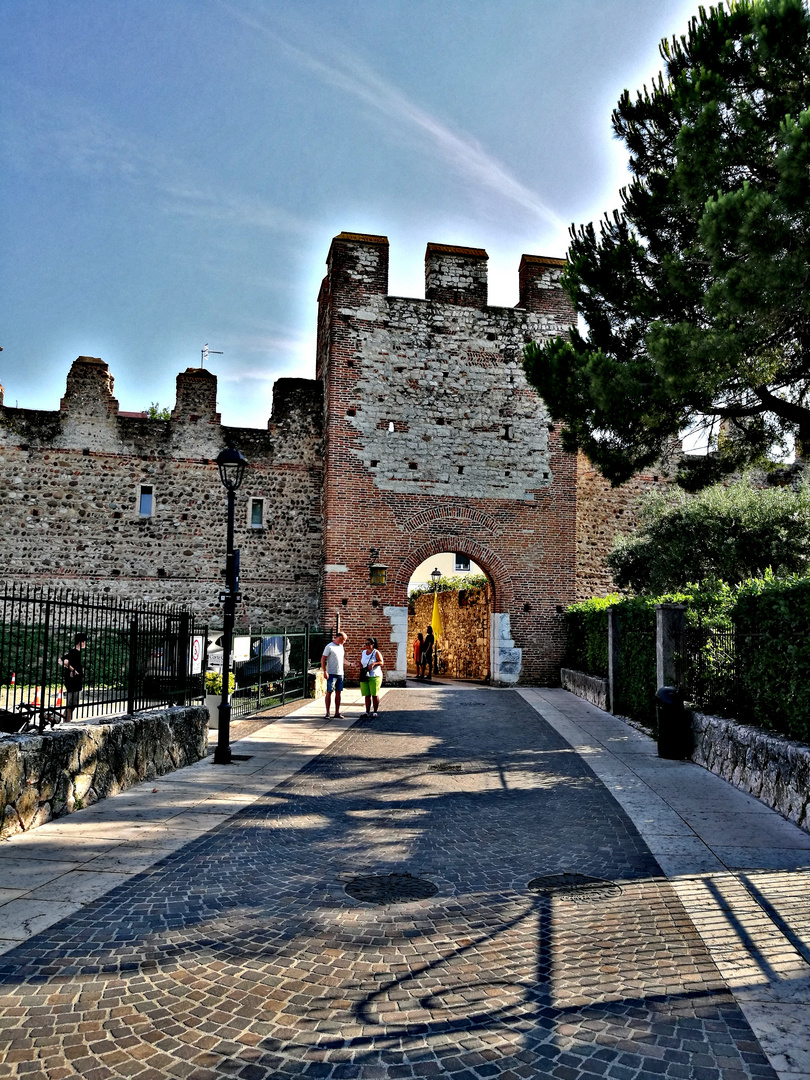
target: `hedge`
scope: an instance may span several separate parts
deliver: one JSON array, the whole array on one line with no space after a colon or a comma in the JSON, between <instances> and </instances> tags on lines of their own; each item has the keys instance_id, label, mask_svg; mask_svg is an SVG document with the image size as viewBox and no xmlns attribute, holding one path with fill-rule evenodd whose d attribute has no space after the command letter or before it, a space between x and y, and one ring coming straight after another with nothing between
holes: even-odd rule
<instances>
[{"instance_id":1,"label":"hedge","mask_svg":"<svg viewBox=\"0 0 810 1080\"><path fill-rule=\"evenodd\" d=\"M769 576L763 579L746 582L739 589L733 611L733 618L737 628L737 667L741 699L751 712L748 717L761 726L779 731L801 741L810 741L810 578L777 579Z\"/></svg>"}]
</instances>

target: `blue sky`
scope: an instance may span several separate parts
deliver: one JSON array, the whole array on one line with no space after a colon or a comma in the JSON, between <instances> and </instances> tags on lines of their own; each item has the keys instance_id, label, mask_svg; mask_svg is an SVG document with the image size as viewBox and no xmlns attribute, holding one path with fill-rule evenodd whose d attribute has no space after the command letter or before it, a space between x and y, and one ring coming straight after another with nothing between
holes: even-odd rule
<instances>
[{"instance_id":1,"label":"blue sky","mask_svg":"<svg viewBox=\"0 0 810 1080\"><path fill-rule=\"evenodd\" d=\"M390 292L422 297L427 241L486 247L489 253L490 303L514 305L520 254L565 255L568 223L593 220L617 204L617 190L627 177L624 151L612 138L609 115L623 88L637 89L659 69L659 38L682 32L698 4L681 0L99 0L5 0L0 9L3 61L0 70L0 313L0 376L9 406L57 409L70 363L80 353L108 361L122 410L173 404L176 372L199 363L202 344L224 351L207 365L219 376L219 401L224 423L266 426L273 380L286 374L313 378L316 298L331 237L342 230L388 234L391 244Z\"/></svg>"}]
</instances>

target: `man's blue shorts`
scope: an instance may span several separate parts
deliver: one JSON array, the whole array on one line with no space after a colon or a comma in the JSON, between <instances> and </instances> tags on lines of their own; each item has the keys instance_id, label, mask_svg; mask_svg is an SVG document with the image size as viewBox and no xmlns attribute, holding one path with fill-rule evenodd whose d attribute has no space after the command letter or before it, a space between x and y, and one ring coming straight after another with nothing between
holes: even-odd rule
<instances>
[{"instance_id":1,"label":"man's blue shorts","mask_svg":"<svg viewBox=\"0 0 810 1080\"><path fill-rule=\"evenodd\" d=\"M334 689L336 692L341 693L343 689L344 681L344 675L339 675L329 674L327 677L327 693L332 693Z\"/></svg>"}]
</instances>

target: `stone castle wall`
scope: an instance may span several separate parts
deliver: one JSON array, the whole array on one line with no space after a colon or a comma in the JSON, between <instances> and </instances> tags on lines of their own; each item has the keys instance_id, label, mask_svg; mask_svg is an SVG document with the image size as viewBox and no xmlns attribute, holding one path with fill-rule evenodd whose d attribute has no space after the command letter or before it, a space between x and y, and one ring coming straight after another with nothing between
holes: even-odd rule
<instances>
[{"instance_id":1,"label":"stone castle wall","mask_svg":"<svg viewBox=\"0 0 810 1080\"><path fill-rule=\"evenodd\" d=\"M489 614L490 590L486 587L461 592L448 590L438 594L443 631L438 643L441 674L449 677L484 681L489 676L490 624ZM418 597L409 610L408 627L408 673L416 674L413 656L413 645L418 632L424 634L432 619L434 595L427 593Z\"/></svg>"},{"instance_id":2,"label":"stone castle wall","mask_svg":"<svg viewBox=\"0 0 810 1080\"><path fill-rule=\"evenodd\" d=\"M322 537L322 405L320 384L304 380L280 380L275 386L274 409L267 430L223 428L216 410L216 377L203 369L191 369L177 377L177 402L167 422L120 412L112 393L113 381L105 362L83 356L74 361L58 413L0 407L0 513L3 523L1 553L4 579L75 587L125 597L188 604L215 623L222 615L217 599L221 588L227 503L214 458L231 438L249 461L244 483L237 493L235 543L241 550L243 599L238 615L240 623L298 624L317 621ZM264 499L264 528L251 528L249 516L252 498ZM140 492L144 484L152 489L153 513L141 516Z\"/></svg>"},{"instance_id":3,"label":"stone castle wall","mask_svg":"<svg viewBox=\"0 0 810 1080\"><path fill-rule=\"evenodd\" d=\"M73 363L59 410L48 412L4 407L0 387L0 565L5 579L73 587L131 598L183 603L220 625L226 503L214 458L232 440L250 462L237 501L235 545L241 549L241 624L341 624L354 636L378 636L393 680L404 679L409 649L407 586L420 562L444 550L466 555L485 570L491 585L490 669L500 681L557 682L563 646L562 608L575 599L611 591L604 560L616 533L632 528L638 495L656 479L642 475L615 491L580 457L563 452L555 423L523 375L522 348L530 340L545 341L565 332L575 316L560 286L563 260L524 254L518 272L519 301L515 309L487 305L487 255L482 249L427 245L424 299L388 296L388 239L342 232L332 243L319 299L316 380L279 379L267 430L223 427L216 409L216 376L191 367L177 377L177 398L168 421L120 411L111 374L103 360L81 356ZM386 585L371 585L369 567L374 560L388 567ZM263 528L251 528L251 501L264 499ZM139 512L142 487L152 488L153 513Z\"/></svg>"},{"instance_id":4,"label":"stone castle wall","mask_svg":"<svg viewBox=\"0 0 810 1080\"><path fill-rule=\"evenodd\" d=\"M343 233L332 242L320 296L318 374L325 386L326 419L324 623L333 625L336 613L349 633L373 634L397 663L389 663L390 677L404 679L408 651L407 586L413 569L432 554L448 550L463 553L484 569L493 585L493 612L508 617L495 636L512 672L517 662L524 682L557 682L563 643L557 609L575 597L576 458L561 449L556 429L542 401L526 383L521 362L523 344L530 340L546 340L563 333L575 317L558 283L563 261L525 255L519 271L521 300L515 309L486 305L486 253L479 249L427 245L425 300L388 296L388 239ZM369 585L372 548L389 570L386 586ZM495 657L493 670L508 670Z\"/></svg>"}]
</instances>

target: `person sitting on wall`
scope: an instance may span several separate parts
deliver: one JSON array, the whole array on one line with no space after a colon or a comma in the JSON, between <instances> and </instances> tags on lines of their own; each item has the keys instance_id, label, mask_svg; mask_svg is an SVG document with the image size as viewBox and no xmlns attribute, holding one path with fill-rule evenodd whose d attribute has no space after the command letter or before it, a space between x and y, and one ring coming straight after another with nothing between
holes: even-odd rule
<instances>
[{"instance_id":1,"label":"person sitting on wall","mask_svg":"<svg viewBox=\"0 0 810 1080\"><path fill-rule=\"evenodd\" d=\"M432 626L428 625L421 653L423 673L428 679L432 678L434 650L435 641Z\"/></svg>"},{"instance_id":2,"label":"person sitting on wall","mask_svg":"<svg viewBox=\"0 0 810 1080\"><path fill-rule=\"evenodd\" d=\"M335 718L342 719L342 715L340 711L341 696L344 683L344 646L347 639L346 633L338 630L333 637L332 641L326 645L321 658L321 664L322 672L327 683L327 688L325 697L326 717L329 717L333 690L335 698Z\"/></svg>"},{"instance_id":3,"label":"person sitting on wall","mask_svg":"<svg viewBox=\"0 0 810 1080\"><path fill-rule=\"evenodd\" d=\"M83 687L84 674L81 651L86 647L87 637L86 633L76 633L74 640L74 646L62 660L64 671L63 679L66 691L65 700L65 722L71 722L74 710L78 708L80 694Z\"/></svg>"},{"instance_id":4,"label":"person sitting on wall","mask_svg":"<svg viewBox=\"0 0 810 1080\"><path fill-rule=\"evenodd\" d=\"M423 635L421 632L417 634L413 647L413 653L416 672L416 677L418 678L422 676L422 668L421 655L424 639Z\"/></svg>"},{"instance_id":5,"label":"person sitting on wall","mask_svg":"<svg viewBox=\"0 0 810 1080\"><path fill-rule=\"evenodd\" d=\"M361 653L360 661L361 673L360 689L365 701L366 715L373 718L377 717L379 705L379 692L382 681L384 659L377 646L376 638L369 637L366 641L365 649Z\"/></svg>"}]
</instances>

